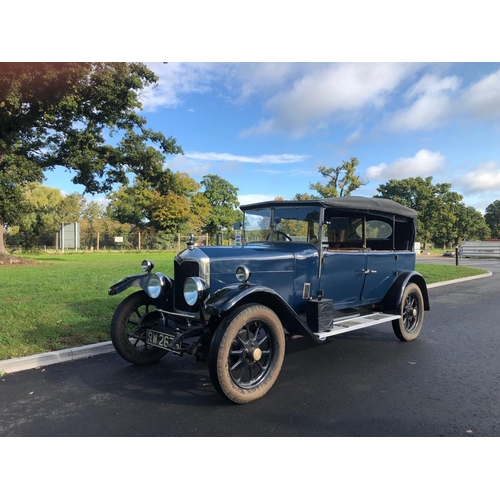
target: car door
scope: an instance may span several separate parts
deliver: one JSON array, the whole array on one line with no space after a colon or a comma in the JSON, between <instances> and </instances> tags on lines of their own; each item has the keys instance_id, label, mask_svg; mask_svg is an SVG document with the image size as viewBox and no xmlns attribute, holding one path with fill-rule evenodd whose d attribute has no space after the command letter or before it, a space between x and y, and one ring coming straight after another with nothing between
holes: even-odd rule
<instances>
[{"instance_id":1,"label":"car door","mask_svg":"<svg viewBox=\"0 0 500 500\"><path fill-rule=\"evenodd\" d=\"M383 299L390 287L394 281L396 273L396 262L397 254L389 251L375 251L366 253L365 280L361 296L363 302L377 302Z\"/></svg>"},{"instance_id":2,"label":"car door","mask_svg":"<svg viewBox=\"0 0 500 500\"><path fill-rule=\"evenodd\" d=\"M344 308L359 305L366 275L366 252L360 251L343 251L325 251L323 255L324 259L321 273L320 288L324 293L324 297L333 299L334 309L338 310Z\"/></svg>"}]
</instances>

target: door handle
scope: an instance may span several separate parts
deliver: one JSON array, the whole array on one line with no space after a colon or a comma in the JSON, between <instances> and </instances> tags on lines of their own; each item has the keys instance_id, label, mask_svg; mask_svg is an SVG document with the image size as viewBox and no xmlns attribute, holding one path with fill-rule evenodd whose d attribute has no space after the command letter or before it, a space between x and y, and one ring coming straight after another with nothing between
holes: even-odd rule
<instances>
[{"instance_id":1,"label":"door handle","mask_svg":"<svg viewBox=\"0 0 500 500\"><path fill-rule=\"evenodd\" d=\"M366 275L367 274L376 274L377 272L377 270L364 270L363 268L362 272Z\"/></svg>"}]
</instances>

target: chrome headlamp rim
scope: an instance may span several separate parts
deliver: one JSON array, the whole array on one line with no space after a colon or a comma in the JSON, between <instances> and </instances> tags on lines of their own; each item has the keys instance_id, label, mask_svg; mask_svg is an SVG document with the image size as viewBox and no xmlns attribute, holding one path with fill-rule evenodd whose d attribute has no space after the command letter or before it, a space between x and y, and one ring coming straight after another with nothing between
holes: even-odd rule
<instances>
[{"instance_id":1,"label":"chrome headlamp rim","mask_svg":"<svg viewBox=\"0 0 500 500\"><path fill-rule=\"evenodd\" d=\"M166 287L167 281L166 277L160 273L151 273L147 279L146 288L146 292L151 298L155 299L161 296L164 292Z\"/></svg>"},{"instance_id":2,"label":"chrome headlamp rim","mask_svg":"<svg viewBox=\"0 0 500 500\"><path fill-rule=\"evenodd\" d=\"M251 271L245 266L238 266L235 271L236 277L240 282L245 282L249 280L251 275Z\"/></svg>"},{"instance_id":3,"label":"chrome headlamp rim","mask_svg":"<svg viewBox=\"0 0 500 500\"><path fill-rule=\"evenodd\" d=\"M185 281L183 287L183 293L184 299L189 306L194 306L198 304L203 301L206 297L208 293L208 286L202 278L196 277L188 277Z\"/></svg>"}]
</instances>

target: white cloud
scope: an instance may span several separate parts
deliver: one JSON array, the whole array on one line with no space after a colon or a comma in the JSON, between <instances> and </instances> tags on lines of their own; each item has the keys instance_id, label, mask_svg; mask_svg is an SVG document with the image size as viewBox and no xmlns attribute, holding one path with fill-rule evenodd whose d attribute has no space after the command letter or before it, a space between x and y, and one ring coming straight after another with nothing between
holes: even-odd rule
<instances>
[{"instance_id":1,"label":"white cloud","mask_svg":"<svg viewBox=\"0 0 500 500\"><path fill-rule=\"evenodd\" d=\"M471 86L463 95L463 100L464 106L475 118L482 119L496 118L500 117L500 70L495 73L490 74Z\"/></svg>"},{"instance_id":2,"label":"white cloud","mask_svg":"<svg viewBox=\"0 0 500 500\"><path fill-rule=\"evenodd\" d=\"M183 155L175 155L172 160L167 163L167 167L174 171L183 172L187 172L191 176L196 178L198 177L202 177L210 172L211 169L211 165L206 163L200 163L191 161Z\"/></svg>"},{"instance_id":3,"label":"white cloud","mask_svg":"<svg viewBox=\"0 0 500 500\"><path fill-rule=\"evenodd\" d=\"M361 137L361 130L359 129L357 129L347 137L346 142L346 143L350 144L355 143L359 141Z\"/></svg>"},{"instance_id":4,"label":"white cloud","mask_svg":"<svg viewBox=\"0 0 500 500\"><path fill-rule=\"evenodd\" d=\"M234 66L234 75L241 86L238 99L243 100L255 94L266 94L274 92L280 89L289 82L303 73L305 68L312 66L307 64L284 62L286 63L272 63L241 63Z\"/></svg>"},{"instance_id":5,"label":"white cloud","mask_svg":"<svg viewBox=\"0 0 500 500\"><path fill-rule=\"evenodd\" d=\"M478 165L473 169L458 177L453 183L460 187L460 191L467 195L474 194L480 194L486 192L496 192L498 197L500 194L500 162L493 160L491 160Z\"/></svg>"},{"instance_id":6,"label":"white cloud","mask_svg":"<svg viewBox=\"0 0 500 500\"><path fill-rule=\"evenodd\" d=\"M159 78L158 87L145 91L141 100L145 111L154 111L159 108L166 107L175 107L182 103L185 96L189 94L206 93L211 91L213 82L218 78L215 72L215 66L209 63L179 63L173 62L168 64L156 63L149 63L148 66ZM225 68L223 64L216 69L220 72L223 72Z\"/></svg>"},{"instance_id":7,"label":"white cloud","mask_svg":"<svg viewBox=\"0 0 500 500\"><path fill-rule=\"evenodd\" d=\"M432 94L438 94L447 91L453 91L459 88L461 82L459 78L455 76L440 78L433 74L426 74L415 84L408 90L406 94L408 98L417 97Z\"/></svg>"},{"instance_id":8,"label":"white cloud","mask_svg":"<svg viewBox=\"0 0 500 500\"><path fill-rule=\"evenodd\" d=\"M393 130L413 130L430 129L447 124L451 119L462 118L472 118L479 120L499 119L500 115L500 71L488 75L460 91L461 80L455 76L439 78L434 75L426 75L407 91L406 99L413 100L412 104L389 117L388 122L389 128Z\"/></svg>"},{"instance_id":9,"label":"white cloud","mask_svg":"<svg viewBox=\"0 0 500 500\"><path fill-rule=\"evenodd\" d=\"M308 158L306 155L287 154L271 155L262 155L254 157L238 155L227 153L203 152L188 152L183 155L187 158L205 161L231 161L245 163L270 164L285 164L301 162Z\"/></svg>"},{"instance_id":10,"label":"white cloud","mask_svg":"<svg viewBox=\"0 0 500 500\"><path fill-rule=\"evenodd\" d=\"M340 64L326 64L307 66L308 72L288 84L288 88L277 94L266 102L265 109L274 116L244 131L245 136L275 132L290 132L294 135L301 136L325 120L352 116L352 113L368 107L378 108L383 106L390 93L394 90L420 66L409 63L342 63Z\"/></svg>"},{"instance_id":11,"label":"white cloud","mask_svg":"<svg viewBox=\"0 0 500 500\"><path fill-rule=\"evenodd\" d=\"M433 152L422 148L414 157L400 158L389 164L383 163L376 166L371 166L366 169L365 175L368 180L374 180L385 181L391 179L403 179L409 177L423 177L431 175L440 169L446 166L446 157L439 152Z\"/></svg>"},{"instance_id":12,"label":"white cloud","mask_svg":"<svg viewBox=\"0 0 500 500\"><path fill-rule=\"evenodd\" d=\"M355 120L359 124L371 110L396 109L403 86L428 65L416 63L180 63L171 62L167 64L152 63L148 65L159 77L159 87L144 92L143 103L145 111L153 111L161 107L177 107L192 95L210 93L233 104L252 98L262 109L264 116L253 125L240 132L240 137L286 133L298 138L317 130L324 130L331 122L342 121L351 125ZM422 76L405 93L406 105L388 115L384 122L389 129L407 131L431 129L447 123L452 119L470 117L481 120L500 117L500 70L463 89L461 79L454 75L445 76L429 73ZM443 65L433 65L433 69L443 72ZM353 141L358 137L355 132L348 140Z\"/></svg>"},{"instance_id":13,"label":"white cloud","mask_svg":"<svg viewBox=\"0 0 500 500\"><path fill-rule=\"evenodd\" d=\"M286 171L278 169L262 169L258 168L260 169L255 169L255 172L263 173L269 175L285 175L288 177L310 177L317 173L311 170L305 169L287 169Z\"/></svg>"},{"instance_id":14,"label":"white cloud","mask_svg":"<svg viewBox=\"0 0 500 500\"><path fill-rule=\"evenodd\" d=\"M422 129L428 129L433 128L443 123L449 116L453 109L450 97L441 95L437 96L431 95L425 95L420 98L410 107L395 114L390 121L390 128L394 130L408 130L412 131Z\"/></svg>"},{"instance_id":15,"label":"white cloud","mask_svg":"<svg viewBox=\"0 0 500 500\"><path fill-rule=\"evenodd\" d=\"M417 83L410 88L406 94L407 99L415 99L411 105L393 114L389 119L389 128L396 130L411 130L428 129L441 125L454 114L455 106L452 100L451 96L460 87L460 79L454 76L442 78L438 78L436 75L426 74Z\"/></svg>"},{"instance_id":16,"label":"white cloud","mask_svg":"<svg viewBox=\"0 0 500 500\"><path fill-rule=\"evenodd\" d=\"M86 194L85 199L89 202L94 202L101 206L102 208L106 208L109 205L110 201L106 196L93 196L89 195L88 197Z\"/></svg>"}]
</instances>

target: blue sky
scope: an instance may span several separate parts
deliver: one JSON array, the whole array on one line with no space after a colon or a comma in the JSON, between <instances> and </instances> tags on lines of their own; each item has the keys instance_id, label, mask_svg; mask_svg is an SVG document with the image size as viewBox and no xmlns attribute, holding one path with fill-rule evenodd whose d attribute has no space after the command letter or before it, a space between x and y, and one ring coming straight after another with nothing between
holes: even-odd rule
<instances>
[{"instance_id":1,"label":"blue sky","mask_svg":"<svg viewBox=\"0 0 500 500\"><path fill-rule=\"evenodd\" d=\"M159 86L146 92L143 100L144 110L149 126L177 139L186 154L167 158L166 167L187 173L198 181L206 174L216 174L238 187L241 204L278 197L291 198L297 193L310 192L309 183L325 180L318 173L318 166L336 167L353 156L359 159L358 172L367 185L356 191L356 195L374 196L377 186L390 180L414 176L432 176L435 182L450 182L453 190L464 196L464 202L482 211L489 203L500 198L500 63L292 63L170 63L147 63L159 77ZM71 175L57 169L47 175L46 184L69 193L83 190L70 182Z\"/></svg>"}]
</instances>

